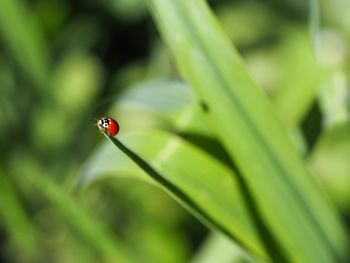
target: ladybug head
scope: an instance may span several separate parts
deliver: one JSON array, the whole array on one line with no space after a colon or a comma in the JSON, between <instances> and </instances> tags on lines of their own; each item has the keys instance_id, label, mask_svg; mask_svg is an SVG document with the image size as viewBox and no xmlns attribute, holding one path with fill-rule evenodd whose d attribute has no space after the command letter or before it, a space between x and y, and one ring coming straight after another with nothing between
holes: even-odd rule
<instances>
[{"instance_id":1,"label":"ladybug head","mask_svg":"<svg viewBox=\"0 0 350 263\"><path fill-rule=\"evenodd\" d=\"M110 123L110 122L109 118L105 117L103 117L99 119L97 124L99 127L103 127L103 128L107 129Z\"/></svg>"}]
</instances>

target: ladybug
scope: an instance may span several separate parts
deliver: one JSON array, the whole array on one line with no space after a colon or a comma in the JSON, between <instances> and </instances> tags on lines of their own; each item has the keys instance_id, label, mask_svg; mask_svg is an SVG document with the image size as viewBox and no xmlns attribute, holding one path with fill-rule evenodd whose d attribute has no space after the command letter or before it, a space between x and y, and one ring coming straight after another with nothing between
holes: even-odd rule
<instances>
[{"instance_id":1,"label":"ladybug","mask_svg":"<svg viewBox=\"0 0 350 263\"><path fill-rule=\"evenodd\" d=\"M97 125L99 129L103 132L107 132L109 135L114 136L119 132L119 125L117 121L110 117L102 117L97 121Z\"/></svg>"}]
</instances>

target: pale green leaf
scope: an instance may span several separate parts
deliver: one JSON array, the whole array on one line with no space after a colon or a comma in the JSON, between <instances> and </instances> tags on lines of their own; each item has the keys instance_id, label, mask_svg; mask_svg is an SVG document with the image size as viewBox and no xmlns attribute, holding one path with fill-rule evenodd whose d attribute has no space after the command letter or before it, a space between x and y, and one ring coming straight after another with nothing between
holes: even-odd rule
<instances>
[{"instance_id":1,"label":"pale green leaf","mask_svg":"<svg viewBox=\"0 0 350 263\"><path fill-rule=\"evenodd\" d=\"M233 48L204 1L200 0L148 0L149 6L156 23L174 55L180 70L201 99L208 105L209 111L208 116L215 131L233 160L237 165L256 203L260 215L268 228L264 236L274 240L275 247L269 250L272 258L278 262L285 260L292 262L337 262L345 260L348 241L340 221L332 205L321 193L313 180L306 166L296 152L266 97L256 86L248 74L239 55Z\"/></svg>"},{"instance_id":2,"label":"pale green leaf","mask_svg":"<svg viewBox=\"0 0 350 263\"><path fill-rule=\"evenodd\" d=\"M240 180L230 168L210 155L186 142L180 138L165 132L148 130L125 134L118 137L121 141L114 138L110 138L114 143L123 149L124 153L109 144L103 146L87 164L79 179L80 185L87 185L107 175L120 176L140 176L144 178L150 177L191 211L211 227L214 227L239 242L261 257L266 259L265 253L258 236L252 218L246 207L247 206ZM131 159L127 158L127 154Z\"/></svg>"}]
</instances>

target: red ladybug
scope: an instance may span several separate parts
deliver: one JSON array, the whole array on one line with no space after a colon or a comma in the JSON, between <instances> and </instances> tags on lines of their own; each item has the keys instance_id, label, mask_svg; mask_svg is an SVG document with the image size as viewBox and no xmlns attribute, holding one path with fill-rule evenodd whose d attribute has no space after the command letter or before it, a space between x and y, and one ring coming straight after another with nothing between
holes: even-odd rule
<instances>
[{"instance_id":1,"label":"red ladybug","mask_svg":"<svg viewBox=\"0 0 350 263\"><path fill-rule=\"evenodd\" d=\"M117 121L110 117L103 117L99 119L97 123L98 128L103 132L106 132L112 136L115 136L119 131L119 125Z\"/></svg>"}]
</instances>

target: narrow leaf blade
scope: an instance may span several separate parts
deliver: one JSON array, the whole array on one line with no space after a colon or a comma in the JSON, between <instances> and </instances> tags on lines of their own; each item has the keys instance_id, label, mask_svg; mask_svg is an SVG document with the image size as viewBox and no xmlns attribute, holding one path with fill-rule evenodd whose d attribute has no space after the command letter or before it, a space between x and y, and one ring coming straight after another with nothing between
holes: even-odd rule
<instances>
[{"instance_id":1,"label":"narrow leaf blade","mask_svg":"<svg viewBox=\"0 0 350 263\"><path fill-rule=\"evenodd\" d=\"M331 262L344 261L348 242L341 224L335 212L327 199L323 197L310 175L306 166L297 154L283 128L274 113L271 105L249 76L239 55L232 47L205 3L201 0L190 1L182 0L148 0L149 7L164 38L172 50L181 71L200 97L209 107L209 118L220 139L232 158L237 164L249 187L263 219L266 223L270 231L269 235L276 239L281 246L280 252L291 262Z\"/></svg>"}]
</instances>

